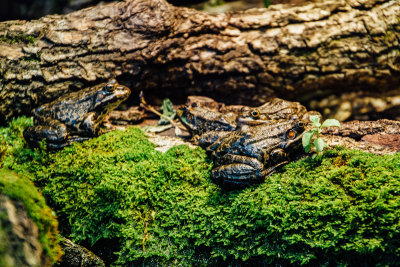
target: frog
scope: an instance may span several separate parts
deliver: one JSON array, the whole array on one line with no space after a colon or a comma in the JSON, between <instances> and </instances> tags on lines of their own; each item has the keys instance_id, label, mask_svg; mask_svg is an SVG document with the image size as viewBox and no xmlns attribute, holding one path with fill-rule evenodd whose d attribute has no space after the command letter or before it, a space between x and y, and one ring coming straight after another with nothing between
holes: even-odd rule
<instances>
[{"instance_id":1,"label":"frog","mask_svg":"<svg viewBox=\"0 0 400 267\"><path fill-rule=\"evenodd\" d=\"M194 102L189 105L177 110L177 114L180 121L189 132L191 136L191 142L195 143L204 148L215 142L218 139L223 137L229 133L235 130L237 126L236 122L237 114L233 112L220 112L214 109L204 106L197 102Z\"/></svg>"},{"instance_id":2,"label":"frog","mask_svg":"<svg viewBox=\"0 0 400 267\"><path fill-rule=\"evenodd\" d=\"M66 94L51 102L40 106L32 111L34 123L34 125L26 128L23 133L23 135L28 144L34 147L39 146L44 139L48 150L56 150L67 146L74 142L81 142L97 136L101 133L101 125L108 113L118 107L120 103L126 100L130 94L130 90L128 87L121 85L114 79L110 79L108 82L100 84L77 91Z\"/></svg>"},{"instance_id":3,"label":"frog","mask_svg":"<svg viewBox=\"0 0 400 267\"><path fill-rule=\"evenodd\" d=\"M248 124L243 126L230 134L219 139L206 149L214 163L214 167L211 173L211 179L217 184L226 189L238 189L262 182L280 167L286 164L302 154L301 141L305 128L305 122L297 118L286 120L287 119L271 120L270 123L266 123L255 125Z\"/></svg>"},{"instance_id":4,"label":"frog","mask_svg":"<svg viewBox=\"0 0 400 267\"><path fill-rule=\"evenodd\" d=\"M278 120L287 119L285 120L296 118L307 120L308 116L315 113L313 112L308 112L306 108L298 102L293 102L282 99L276 97L272 97L265 103L261 106L252 108L247 106L242 107L241 111L236 120L237 125L247 125L245 124L257 125L265 123L268 123L272 120Z\"/></svg>"},{"instance_id":5,"label":"frog","mask_svg":"<svg viewBox=\"0 0 400 267\"><path fill-rule=\"evenodd\" d=\"M192 133L198 135L197 144L206 150L215 164L211 174L211 179L222 187L231 189L242 188L252 184L260 183L280 167L291 161L298 155L302 155L301 140L305 125L309 123L309 115L320 114L314 111L309 111L299 103L271 97L265 104L257 107L243 106L232 114L212 110L194 103L189 107L185 107L182 113L178 114L185 127Z\"/></svg>"},{"instance_id":6,"label":"frog","mask_svg":"<svg viewBox=\"0 0 400 267\"><path fill-rule=\"evenodd\" d=\"M284 119L288 120L297 118L306 120L310 114L315 114L312 112L308 112L306 108L297 102L293 102L274 97L269 99L266 103L258 107L252 107L243 105L232 108L226 106L222 109L228 112L222 112L204 105L200 101L196 102L190 101L190 103L178 111L178 117L182 123L189 131L192 137L191 141L196 143L203 148L206 148L221 138L245 125L253 125L268 124L274 120L280 120Z\"/></svg>"}]
</instances>

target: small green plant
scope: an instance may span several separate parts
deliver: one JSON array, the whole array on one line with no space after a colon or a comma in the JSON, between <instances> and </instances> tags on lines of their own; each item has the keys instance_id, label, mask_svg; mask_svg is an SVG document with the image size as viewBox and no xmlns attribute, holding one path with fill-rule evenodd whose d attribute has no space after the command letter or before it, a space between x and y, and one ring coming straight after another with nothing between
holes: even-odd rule
<instances>
[{"instance_id":1,"label":"small green plant","mask_svg":"<svg viewBox=\"0 0 400 267\"><path fill-rule=\"evenodd\" d=\"M309 131L305 132L302 138L302 144L304 148L306 153L308 153L312 148L314 145L316 152L317 150L317 155L321 154L325 146L326 145L324 140L320 137L319 136L322 130L322 128L327 127L341 127L340 123L338 120L334 119L329 119L325 120L321 125L320 120L320 119L318 115L310 115L309 119L310 119L313 129ZM314 137L315 134L315 139Z\"/></svg>"}]
</instances>

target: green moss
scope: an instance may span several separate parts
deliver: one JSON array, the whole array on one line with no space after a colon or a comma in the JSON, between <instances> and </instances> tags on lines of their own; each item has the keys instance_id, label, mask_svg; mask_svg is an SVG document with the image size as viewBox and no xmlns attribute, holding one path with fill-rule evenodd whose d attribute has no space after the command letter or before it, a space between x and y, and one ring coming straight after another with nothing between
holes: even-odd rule
<instances>
[{"instance_id":1,"label":"green moss","mask_svg":"<svg viewBox=\"0 0 400 267\"><path fill-rule=\"evenodd\" d=\"M0 42L11 44L17 44L21 43L35 45L36 43L36 39L34 36L30 35L17 35L13 36L7 35L0 35Z\"/></svg>"},{"instance_id":2,"label":"green moss","mask_svg":"<svg viewBox=\"0 0 400 267\"><path fill-rule=\"evenodd\" d=\"M5 165L12 169L18 169L21 164L32 159L36 155L39 157L41 157L37 151L35 152L28 148L25 141L23 137L23 130L27 127L33 125L33 121L32 118L20 117L9 122L9 126L5 128L0 127L0 167ZM21 173L26 169L22 167L20 171Z\"/></svg>"},{"instance_id":3,"label":"green moss","mask_svg":"<svg viewBox=\"0 0 400 267\"><path fill-rule=\"evenodd\" d=\"M23 203L29 216L37 226L39 230L39 241L43 250L49 258L51 263L55 263L61 255L61 249L58 243L58 231L57 229L58 223L50 208L46 204L44 199L37 190L31 181L24 177L16 175L15 173L9 170L2 168L0 171L0 193L6 195L15 200L17 200ZM0 228L0 240L2 234ZM0 256L2 247L0 245Z\"/></svg>"},{"instance_id":4,"label":"green moss","mask_svg":"<svg viewBox=\"0 0 400 267\"><path fill-rule=\"evenodd\" d=\"M43 53L38 52L40 53L29 55L31 56L26 56L21 59L22 60L28 62L40 62L41 58L41 54Z\"/></svg>"},{"instance_id":5,"label":"green moss","mask_svg":"<svg viewBox=\"0 0 400 267\"><path fill-rule=\"evenodd\" d=\"M68 147L56 153L34 151L24 148L23 141L17 139L19 128L14 124L12 133L17 149L8 152L2 163L20 172L30 172L36 184L41 187L45 196L56 210L63 225L63 232L75 241L90 247L95 251L106 249L115 252L117 256L104 258L115 265L126 266L132 264L208 265L233 263L262 264L357 265L361 263L373 265L400 265L400 154L381 156L340 148L326 152L320 161L305 159L289 164L260 185L237 191L225 192L211 182L209 176L212 165L202 149L190 149L185 146L176 147L163 154L154 150L154 145L148 142L144 134L136 128L112 132L86 142Z\"/></svg>"}]
</instances>

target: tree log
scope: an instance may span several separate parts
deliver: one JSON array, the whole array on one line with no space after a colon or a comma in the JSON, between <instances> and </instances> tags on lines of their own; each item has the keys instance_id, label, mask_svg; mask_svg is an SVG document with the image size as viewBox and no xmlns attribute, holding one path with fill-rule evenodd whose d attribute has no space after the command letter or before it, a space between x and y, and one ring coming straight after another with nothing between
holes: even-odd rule
<instances>
[{"instance_id":1,"label":"tree log","mask_svg":"<svg viewBox=\"0 0 400 267\"><path fill-rule=\"evenodd\" d=\"M353 149L357 149L376 154L392 154L400 151L400 122L391 120L383 119L384 120L370 121L352 121L343 123L341 128L332 127L323 129L321 136L330 146L336 146L338 145Z\"/></svg>"},{"instance_id":2,"label":"tree log","mask_svg":"<svg viewBox=\"0 0 400 267\"><path fill-rule=\"evenodd\" d=\"M328 0L301 6L277 5L267 9L252 9L247 11L221 14L210 14L180 7L175 7L162 0L133 0L84 9L67 15L51 15L32 21L10 21L0 23L0 119L30 113L32 108L56 98L64 93L102 82L112 77L131 88L135 97L139 90L146 90L146 95L155 94L162 96L200 94L211 96L229 103L245 103L254 105L264 102L267 97L274 94L287 99L362 90L370 94L388 92L399 95L400 69L400 2L391 0Z\"/></svg>"}]
</instances>

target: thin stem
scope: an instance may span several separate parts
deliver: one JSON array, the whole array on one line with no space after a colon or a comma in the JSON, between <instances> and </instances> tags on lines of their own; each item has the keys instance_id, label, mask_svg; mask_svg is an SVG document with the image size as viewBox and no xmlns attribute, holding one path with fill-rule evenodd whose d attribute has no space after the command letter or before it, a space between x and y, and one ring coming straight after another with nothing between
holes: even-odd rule
<instances>
[{"instance_id":1,"label":"thin stem","mask_svg":"<svg viewBox=\"0 0 400 267\"><path fill-rule=\"evenodd\" d=\"M144 96L142 91L141 91L139 96L140 98L140 107L144 108L144 109L157 115L160 117L165 119L169 121L173 126L178 128L182 130L186 130L187 129L180 126L181 125L176 124L176 122L156 110L145 101Z\"/></svg>"}]
</instances>

